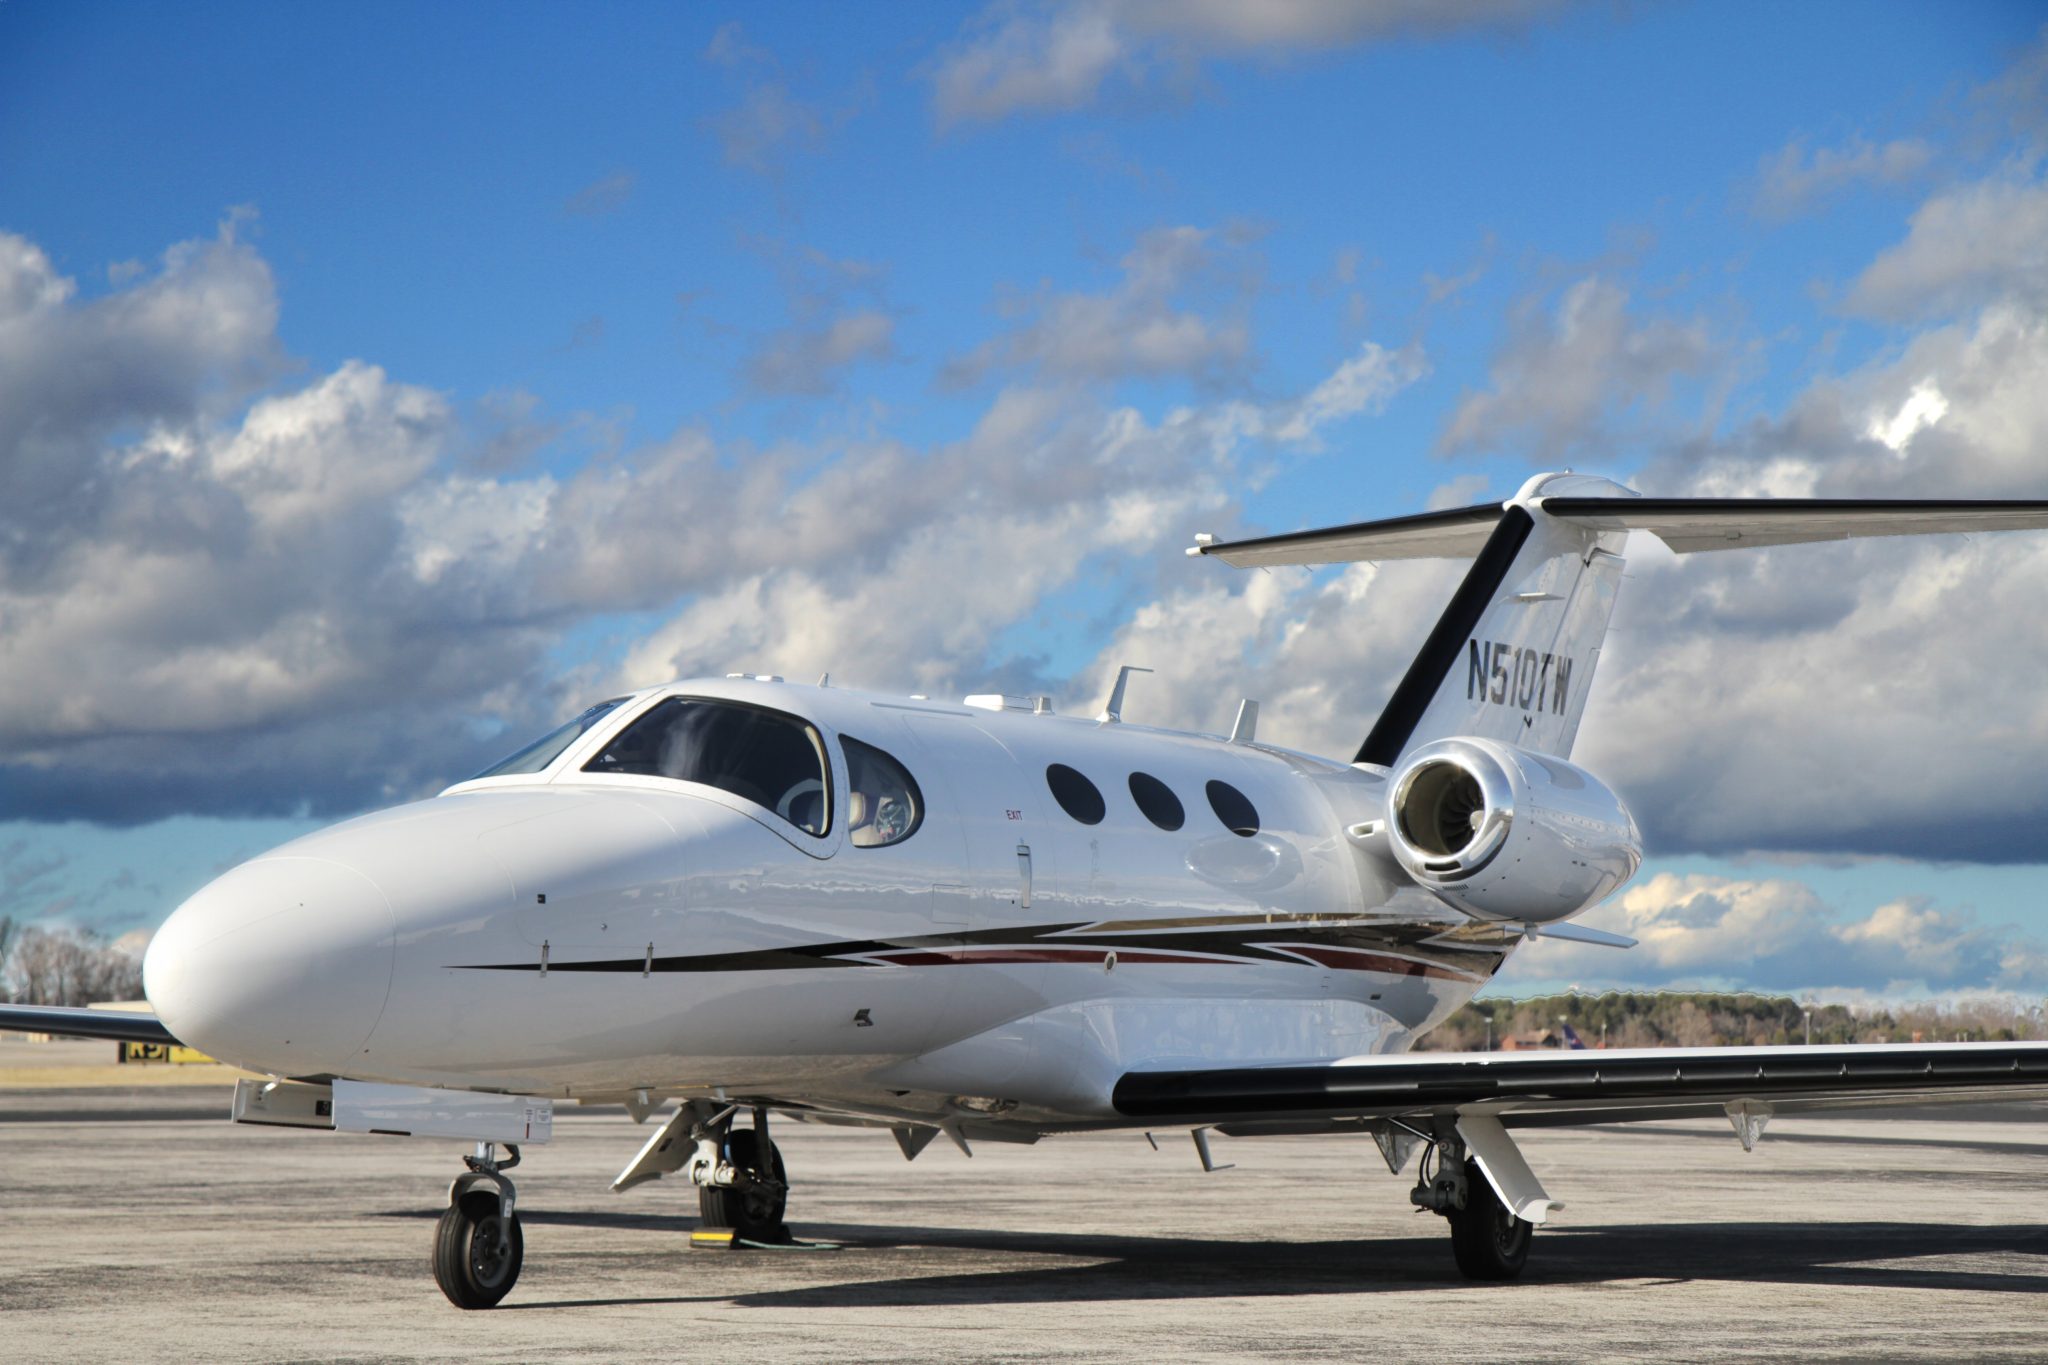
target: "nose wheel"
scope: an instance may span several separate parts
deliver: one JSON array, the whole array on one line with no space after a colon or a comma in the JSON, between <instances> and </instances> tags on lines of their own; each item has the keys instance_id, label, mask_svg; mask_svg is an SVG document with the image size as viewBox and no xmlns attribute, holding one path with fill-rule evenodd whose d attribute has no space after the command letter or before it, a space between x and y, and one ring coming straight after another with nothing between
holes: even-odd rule
<instances>
[{"instance_id":1,"label":"nose wheel","mask_svg":"<svg viewBox=\"0 0 2048 1365\"><path fill-rule=\"evenodd\" d=\"M699 1187L700 1225L709 1228L730 1228L743 1241L787 1242L789 1235L784 1224L788 1189L785 1169L777 1147L767 1135L764 1114L756 1114L756 1129L727 1129L721 1145L721 1155L727 1168L733 1172L733 1185L706 1185Z\"/></svg>"},{"instance_id":2,"label":"nose wheel","mask_svg":"<svg viewBox=\"0 0 2048 1365\"><path fill-rule=\"evenodd\" d=\"M452 1303L466 1310L493 1308L511 1291L523 1264L523 1238L515 1208L516 1190L503 1171L519 1164L518 1147L507 1143L508 1161L496 1161L494 1144L479 1143L475 1154L464 1159L469 1169L451 1184L450 1205L437 1222L432 1253L434 1280Z\"/></svg>"}]
</instances>

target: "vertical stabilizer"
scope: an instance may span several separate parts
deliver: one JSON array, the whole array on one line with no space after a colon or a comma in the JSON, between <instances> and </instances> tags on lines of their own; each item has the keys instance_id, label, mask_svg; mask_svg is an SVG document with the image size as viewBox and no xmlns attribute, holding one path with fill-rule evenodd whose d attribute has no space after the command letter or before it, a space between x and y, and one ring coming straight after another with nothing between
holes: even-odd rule
<instances>
[{"instance_id":1,"label":"vertical stabilizer","mask_svg":"<svg viewBox=\"0 0 2048 1365\"><path fill-rule=\"evenodd\" d=\"M1454 736L1485 738L1563 757L1573 746L1624 568L1620 553L1630 530L1650 532L1677 554L1892 536L2048 529L2048 500L1922 499L1645 498L1606 478L1560 473L1532 477L1512 500L1228 542L1199 536L1189 555L1214 556L1237 568L1470 556L1473 565L1353 760L1391 767L1416 746Z\"/></svg>"},{"instance_id":2,"label":"vertical stabilizer","mask_svg":"<svg viewBox=\"0 0 2048 1365\"><path fill-rule=\"evenodd\" d=\"M1570 755L1620 584L1626 532L1597 530L1559 520L1544 513L1540 500L1548 496L1633 498L1634 492L1600 477L1553 474L1533 478L1505 508L1460 586L1353 760L1392 767L1409 749L1455 734L1489 738L1560 757Z\"/></svg>"}]
</instances>

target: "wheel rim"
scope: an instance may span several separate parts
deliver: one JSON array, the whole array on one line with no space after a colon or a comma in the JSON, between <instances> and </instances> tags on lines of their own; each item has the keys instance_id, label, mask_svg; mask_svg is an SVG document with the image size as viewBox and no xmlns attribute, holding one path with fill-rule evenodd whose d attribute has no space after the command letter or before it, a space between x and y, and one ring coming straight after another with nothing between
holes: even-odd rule
<instances>
[{"instance_id":1,"label":"wheel rim","mask_svg":"<svg viewBox=\"0 0 2048 1365\"><path fill-rule=\"evenodd\" d=\"M469 1250L469 1267L476 1283L483 1288L495 1288L502 1279L509 1264L509 1257L500 1250L500 1217L494 1216L477 1221L472 1231Z\"/></svg>"},{"instance_id":2,"label":"wheel rim","mask_svg":"<svg viewBox=\"0 0 2048 1365\"><path fill-rule=\"evenodd\" d=\"M1504 1260L1512 1260L1519 1250L1525 1233L1524 1222L1503 1206L1496 1210L1494 1225L1494 1238L1497 1251Z\"/></svg>"}]
</instances>

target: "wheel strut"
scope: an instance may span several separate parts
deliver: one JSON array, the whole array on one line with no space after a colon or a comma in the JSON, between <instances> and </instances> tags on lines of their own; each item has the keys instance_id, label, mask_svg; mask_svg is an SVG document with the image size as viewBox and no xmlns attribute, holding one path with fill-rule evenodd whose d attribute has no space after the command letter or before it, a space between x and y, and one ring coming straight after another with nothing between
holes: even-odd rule
<instances>
[{"instance_id":1,"label":"wheel strut","mask_svg":"<svg viewBox=\"0 0 2048 1365\"><path fill-rule=\"evenodd\" d=\"M450 1182L449 1206L437 1222L432 1259L435 1280L451 1302L466 1310L493 1307L514 1287L523 1262L523 1238L516 1212L516 1189L504 1171L520 1164L519 1146L507 1143L508 1160L498 1161L494 1143L478 1142L474 1153L463 1158L467 1171Z\"/></svg>"}]
</instances>

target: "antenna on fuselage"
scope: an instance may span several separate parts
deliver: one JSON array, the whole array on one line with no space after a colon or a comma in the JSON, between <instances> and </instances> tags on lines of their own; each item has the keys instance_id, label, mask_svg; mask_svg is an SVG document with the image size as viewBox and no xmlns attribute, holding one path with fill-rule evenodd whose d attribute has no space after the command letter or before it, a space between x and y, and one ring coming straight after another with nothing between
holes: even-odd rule
<instances>
[{"instance_id":1,"label":"antenna on fuselage","mask_svg":"<svg viewBox=\"0 0 2048 1365\"><path fill-rule=\"evenodd\" d=\"M1240 705L1228 742L1235 744L1249 744L1254 741L1260 705L1257 700L1247 698L1241 700Z\"/></svg>"},{"instance_id":2,"label":"antenna on fuselage","mask_svg":"<svg viewBox=\"0 0 2048 1365\"><path fill-rule=\"evenodd\" d=\"M1129 675L1137 672L1150 673L1155 671L1146 667L1122 665L1108 700L1097 719L1102 723L1117 723L1121 721L1121 711Z\"/></svg>"}]
</instances>

